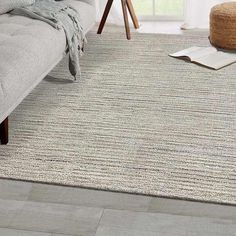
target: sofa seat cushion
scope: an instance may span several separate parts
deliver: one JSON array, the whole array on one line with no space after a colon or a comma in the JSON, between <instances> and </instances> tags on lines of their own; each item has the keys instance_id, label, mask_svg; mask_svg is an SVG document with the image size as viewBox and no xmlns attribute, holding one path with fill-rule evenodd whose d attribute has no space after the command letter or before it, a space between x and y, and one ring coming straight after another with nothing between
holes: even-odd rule
<instances>
[{"instance_id":1,"label":"sofa seat cushion","mask_svg":"<svg viewBox=\"0 0 236 236\"><path fill-rule=\"evenodd\" d=\"M0 98L0 123L24 98L62 58L66 47L66 38L63 30L57 30L48 24L44 22L21 16L17 16L9 14L0 15ZM80 14L83 28L87 31L92 24L87 18L91 18L90 14L96 15L95 14L92 6L80 1L72 0L67 1L76 8Z\"/></svg>"}]
</instances>

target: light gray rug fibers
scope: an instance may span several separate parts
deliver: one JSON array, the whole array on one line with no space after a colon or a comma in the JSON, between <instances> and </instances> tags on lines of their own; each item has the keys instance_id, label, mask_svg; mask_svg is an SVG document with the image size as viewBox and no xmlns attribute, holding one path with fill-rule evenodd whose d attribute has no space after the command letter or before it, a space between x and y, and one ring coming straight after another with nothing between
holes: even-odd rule
<instances>
[{"instance_id":1,"label":"light gray rug fibers","mask_svg":"<svg viewBox=\"0 0 236 236\"><path fill-rule=\"evenodd\" d=\"M0 177L5 178L34 181L141 194L231 204L236 204L236 64L218 71L214 71L189 63L168 57L168 53L175 52L190 46L208 46L207 34L199 32L188 33L184 35L157 35L133 34L131 41L126 41L123 32L104 32L102 37L90 32L86 52L81 62L83 77L76 83L71 83L66 59L29 95L10 117L10 142L8 146L0 146Z\"/></svg>"}]
</instances>

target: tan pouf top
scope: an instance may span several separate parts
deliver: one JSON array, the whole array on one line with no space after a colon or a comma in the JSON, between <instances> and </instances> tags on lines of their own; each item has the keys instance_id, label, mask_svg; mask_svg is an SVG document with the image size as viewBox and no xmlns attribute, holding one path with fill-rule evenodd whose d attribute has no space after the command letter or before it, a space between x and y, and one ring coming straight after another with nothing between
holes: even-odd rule
<instances>
[{"instance_id":1,"label":"tan pouf top","mask_svg":"<svg viewBox=\"0 0 236 236\"><path fill-rule=\"evenodd\" d=\"M215 46L220 48L236 50L236 2L230 2L226 3L220 4L212 8L210 16L210 37L211 43Z\"/></svg>"}]
</instances>

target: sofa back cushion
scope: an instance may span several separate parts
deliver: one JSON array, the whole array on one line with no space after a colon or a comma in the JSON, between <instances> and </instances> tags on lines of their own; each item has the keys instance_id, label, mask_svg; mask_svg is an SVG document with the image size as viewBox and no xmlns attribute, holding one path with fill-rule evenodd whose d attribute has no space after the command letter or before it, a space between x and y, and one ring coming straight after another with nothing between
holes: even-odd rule
<instances>
[{"instance_id":1,"label":"sofa back cushion","mask_svg":"<svg viewBox=\"0 0 236 236\"><path fill-rule=\"evenodd\" d=\"M33 4L36 1L34 0L0 0L0 14L3 14L8 12L14 9L15 8L21 7Z\"/></svg>"}]
</instances>

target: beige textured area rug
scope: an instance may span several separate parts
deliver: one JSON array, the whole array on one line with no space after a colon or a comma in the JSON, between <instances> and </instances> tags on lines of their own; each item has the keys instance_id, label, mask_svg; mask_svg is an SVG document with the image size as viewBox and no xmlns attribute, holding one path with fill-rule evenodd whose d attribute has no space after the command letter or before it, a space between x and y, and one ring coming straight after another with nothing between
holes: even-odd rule
<instances>
[{"instance_id":1,"label":"beige textured area rug","mask_svg":"<svg viewBox=\"0 0 236 236\"><path fill-rule=\"evenodd\" d=\"M190 63L168 57L168 53L175 52L192 45L203 46L208 45L207 34L198 32L188 33L184 35L157 35L133 34L131 42L126 40L123 33L106 31L101 37L92 32L88 36L88 43L85 56L81 60L83 74L77 83L70 82L67 60L63 61L23 102L10 117L10 142L8 146L0 146L0 177L107 190L184 199L231 204L236 204L236 64L216 72Z\"/></svg>"}]
</instances>

